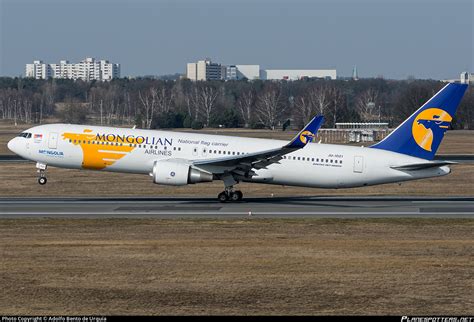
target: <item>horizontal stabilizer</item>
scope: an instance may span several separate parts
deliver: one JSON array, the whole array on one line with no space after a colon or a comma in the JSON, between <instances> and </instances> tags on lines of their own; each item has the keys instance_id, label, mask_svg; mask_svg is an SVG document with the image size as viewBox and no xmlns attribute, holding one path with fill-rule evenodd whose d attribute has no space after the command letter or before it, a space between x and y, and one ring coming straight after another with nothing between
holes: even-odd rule
<instances>
[{"instance_id":1,"label":"horizontal stabilizer","mask_svg":"<svg viewBox=\"0 0 474 322\"><path fill-rule=\"evenodd\" d=\"M440 167L442 166L456 164L456 162L448 161L437 161L439 162L434 162L418 163L405 165L399 166L393 166L390 168L394 169L399 170L413 171L427 169L427 168Z\"/></svg>"}]
</instances>

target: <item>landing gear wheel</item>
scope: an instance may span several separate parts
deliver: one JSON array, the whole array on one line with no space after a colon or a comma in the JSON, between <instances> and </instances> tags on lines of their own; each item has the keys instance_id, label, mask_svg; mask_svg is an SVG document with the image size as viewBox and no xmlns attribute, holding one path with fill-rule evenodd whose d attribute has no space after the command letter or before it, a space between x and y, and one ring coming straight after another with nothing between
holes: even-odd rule
<instances>
[{"instance_id":1,"label":"landing gear wheel","mask_svg":"<svg viewBox=\"0 0 474 322\"><path fill-rule=\"evenodd\" d=\"M235 202L240 200L239 198L240 194L239 196L238 192L233 192L232 194L231 192L230 199L231 201Z\"/></svg>"},{"instance_id":2,"label":"landing gear wheel","mask_svg":"<svg viewBox=\"0 0 474 322\"><path fill-rule=\"evenodd\" d=\"M218 195L218 200L223 203L228 201L229 199L227 194L224 191L222 192Z\"/></svg>"},{"instance_id":3,"label":"landing gear wheel","mask_svg":"<svg viewBox=\"0 0 474 322\"><path fill-rule=\"evenodd\" d=\"M38 183L41 185L43 185L47 183L47 178L45 177L42 177L38 178Z\"/></svg>"},{"instance_id":4,"label":"landing gear wheel","mask_svg":"<svg viewBox=\"0 0 474 322\"><path fill-rule=\"evenodd\" d=\"M243 198L243 193L241 191L237 191L233 194L236 195L237 195L237 201L241 201Z\"/></svg>"}]
</instances>

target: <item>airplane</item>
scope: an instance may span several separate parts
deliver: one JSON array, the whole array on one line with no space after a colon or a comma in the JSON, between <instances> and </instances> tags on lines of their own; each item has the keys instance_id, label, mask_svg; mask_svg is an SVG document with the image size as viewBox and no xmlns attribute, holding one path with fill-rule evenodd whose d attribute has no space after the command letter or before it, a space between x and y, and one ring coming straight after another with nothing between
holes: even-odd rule
<instances>
[{"instance_id":1,"label":"airplane","mask_svg":"<svg viewBox=\"0 0 474 322\"><path fill-rule=\"evenodd\" d=\"M154 184L177 186L222 180L225 190L218 194L219 202L236 202L242 200L244 194L234 187L240 182L323 188L348 188L382 184L442 176L450 173L449 165L455 162L433 160L445 132L448 128L467 87L466 84L450 83L445 86L380 142L368 147L312 143L324 119L321 115L315 117L290 141L222 136L179 132L65 124L51 124L35 126L23 132L8 142L8 148L17 155L36 162L39 184L43 185L47 183L46 171L48 166L76 169L86 169L151 175Z\"/></svg>"}]
</instances>

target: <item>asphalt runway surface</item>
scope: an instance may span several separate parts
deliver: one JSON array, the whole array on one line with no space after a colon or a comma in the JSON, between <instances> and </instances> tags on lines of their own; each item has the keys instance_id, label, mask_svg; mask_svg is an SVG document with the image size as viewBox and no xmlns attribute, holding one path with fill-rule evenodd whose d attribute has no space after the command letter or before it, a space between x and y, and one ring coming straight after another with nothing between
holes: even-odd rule
<instances>
[{"instance_id":1,"label":"asphalt runway surface","mask_svg":"<svg viewBox=\"0 0 474 322\"><path fill-rule=\"evenodd\" d=\"M357 197L328 197L252 198L248 198L241 202L235 203L220 203L214 198L62 198L0 198L0 218L39 218L43 217L66 218L158 218L168 219L191 218L210 218L223 219L252 217L253 218L395 218L399 217L428 218L474 218L474 197Z\"/></svg>"}]
</instances>

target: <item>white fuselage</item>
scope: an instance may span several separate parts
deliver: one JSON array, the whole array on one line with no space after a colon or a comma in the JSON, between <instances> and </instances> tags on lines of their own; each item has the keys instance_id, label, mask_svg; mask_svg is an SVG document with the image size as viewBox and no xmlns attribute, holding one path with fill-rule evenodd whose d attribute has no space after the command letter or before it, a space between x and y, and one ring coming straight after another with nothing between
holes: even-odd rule
<instances>
[{"instance_id":1,"label":"white fuselage","mask_svg":"<svg viewBox=\"0 0 474 322\"><path fill-rule=\"evenodd\" d=\"M197 160L204 159L209 160L278 148L285 145L286 141L263 139L166 131L145 130L94 126L61 124L35 126L27 131L33 134L32 138L17 137L9 143L9 148L22 157L51 166L76 169L82 168L116 172L150 174L155 161L169 159ZM396 170L390 167L427 162L425 160L401 154L378 149L340 145L312 143L301 149L287 155L277 163L271 164L265 169L256 170L256 175L244 181L282 185L327 188L355 187L403 181L444 175L450 172L449 167L445 166L413 171Z\"/></svg>"}]
</instances>

